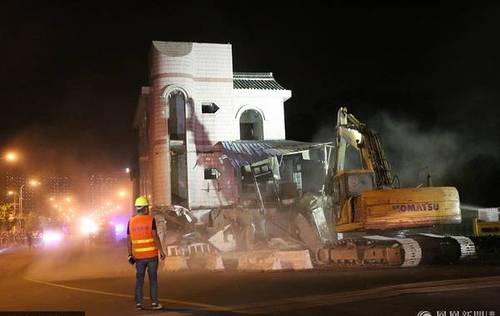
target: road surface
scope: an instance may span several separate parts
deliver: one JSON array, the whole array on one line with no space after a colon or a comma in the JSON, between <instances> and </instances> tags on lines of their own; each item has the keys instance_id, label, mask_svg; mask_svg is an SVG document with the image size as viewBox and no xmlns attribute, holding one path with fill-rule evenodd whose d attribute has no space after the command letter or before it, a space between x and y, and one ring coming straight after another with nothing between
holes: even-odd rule
<instances>
[{"instance_id":1,"label":"road surface","mask_svg":"<svg viewBox=\"0 0 500 316\"><path fill-rule=\"evenodd\" d=\"M126 251L120 248L107 249L47 251L41 249L29 251L21 249L0 254L0 311L65 311L85 311L87 315L375 315L415 315L420 311L429 311L433 316L438 311L459 311L461 316L464 312L483 311L485 316L500 315L500 264L432 266L409 269L388 269L292 272L182 272L174 273L160 272L159 277L161 303L166 307L163 311L135 311L133 302L134 268L126 264Z\"/></svg>"}]
</instances>

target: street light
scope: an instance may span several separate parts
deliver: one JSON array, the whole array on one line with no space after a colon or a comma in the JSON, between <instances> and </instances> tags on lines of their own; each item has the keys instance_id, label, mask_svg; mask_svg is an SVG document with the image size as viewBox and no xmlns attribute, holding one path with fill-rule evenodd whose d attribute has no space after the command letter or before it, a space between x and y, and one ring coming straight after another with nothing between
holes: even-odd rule
<instances>
[{"instance_id":1,"label":"street light","mask_svg":"<svg viewBox=\"0 0 500 316\"><path fill-rule=\"evenodd\" d=\"M23 190L25 186L25 184L22 184L20 188L19 207L19 211L22 216L23 213ZM32 179L28 182L30 187L36 187L41 184L40 183L39 181L35 179Z\"/></svg>"},{"instance_id":2,"label":"street light","mask_svg":"<svg viewBox=\"0 0 500 316\"><path fill-rule=\"evenodd\" d=\"M119 190L117 193L117 195L121 198L125 197L127 194L128 193L124 190Z\"/></svg>"},{"instance_id":3,"label":"street light","mask_svg":"<svg viewBox=\"0 0 500 316\"><path fill-rule=\"evenodd\" d=\"M5 155L4 159L8 162L10 163L14 163L14 162L18 161L19 158L17 153L13 151L8 151Z\"/></svg>"}]
</instances>

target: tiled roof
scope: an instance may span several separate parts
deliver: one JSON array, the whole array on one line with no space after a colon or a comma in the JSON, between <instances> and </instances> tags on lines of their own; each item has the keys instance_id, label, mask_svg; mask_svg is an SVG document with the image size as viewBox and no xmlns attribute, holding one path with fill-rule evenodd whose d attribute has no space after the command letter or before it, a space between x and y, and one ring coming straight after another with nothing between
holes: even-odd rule
<instances>
[{"instance_id":1,"label":"tiled roof","mask_svg":"<svg viewBox=\"0 0 500 316\"><path fill-rule=\"evenodd\" d=\"M266 90L286 90L280 84L276 82L271 72L265 73L234 72L233 75L233 89L243 89Z\"/></svg>"}]
</instances>

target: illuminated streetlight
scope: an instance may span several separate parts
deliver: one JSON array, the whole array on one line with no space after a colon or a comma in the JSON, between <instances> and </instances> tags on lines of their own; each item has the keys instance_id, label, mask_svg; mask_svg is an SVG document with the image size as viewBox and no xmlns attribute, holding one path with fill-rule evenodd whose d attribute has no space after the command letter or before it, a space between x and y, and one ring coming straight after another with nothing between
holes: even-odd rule
<instances>
[{"instance_id":1,"label":"illuminated streetlight","mask_svg":"<svg viewBox=\"0 0 500 316\"><path fill-rule=\"evenodd\" d=\"M41 184L40 183L39 181L35 179L31 179L29 182L29 184L31 187L35 187Z\"/></svg>"},{"instance_id":2,"label":"illuminated streetlight","mask_svg":"<svg viewBox=\"0 0 500 316\"><path fill-rule=\"evenodd\" d=\"M73 200L72 199L71 197L65 197L65 201L69 203Z\"/></svg>"},{"instance_id":3,"label":"illuminated streetlight","mask_svg":"<svg viewBox=\"0 0 500 316\"><path fill-rule=\"evenodd\" d=\"M130 169L128 166L126 169L125 167L125 171L126 173L130 173Z\"/></svg>"},{"instance_id":4,"label":"illuminated streetlight","mask_svg":"<svg viewBox=\"0 0 500 316\"><path fill-rule=\"evenodd\" d=\"M13 162L19 161L18 160L18 156L16 152L10 151L5 154L5 160L12 163Z\"/></svg>"},{"instance_id":5,"label":"illuminated streetlight","mask_svg":"<svg viewBox=\"0 0 500 316\"><path fill-rule=\"evenodd\" d=\"M56 199L54 197L50 197L49 200L50 201L54 201Z\"/></svg>"},{"instance_id":6,"label":"illuminated streetlight","mask_svg":"<svg viewBox=\"0 0 500 316\"><path fill-rule=\"evenodd\" d=\"M11 190L10 189L7 193L7 195L11 196L15 194L17 192L15 192Z\"/></svg>"}]
</instances>

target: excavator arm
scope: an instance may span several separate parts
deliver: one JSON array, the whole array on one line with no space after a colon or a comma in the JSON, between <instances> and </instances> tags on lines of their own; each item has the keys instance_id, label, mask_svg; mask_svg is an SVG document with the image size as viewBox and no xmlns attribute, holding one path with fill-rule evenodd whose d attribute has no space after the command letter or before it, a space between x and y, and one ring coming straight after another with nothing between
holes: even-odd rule
<instances>
[{"instance_id":1,"label":"excavator arm","mask_svg":"<svg viewBox=\"0 0 500 316\"><path fill-rule=\"evenodd\" d=\"M337 157L335 167L336 175L344 171L347 146L351 146L359 151L363 169L373 171L375 175L376 184L377 188L392 187L393 183L393 177L391 171L390 165L385 156L378 134L359 121L355 116L347 112L347 107L342 107L338 110L337 117L337 124L336 128L337 134L336 140L337 148Z\"/></svg>"}]
</instances>

